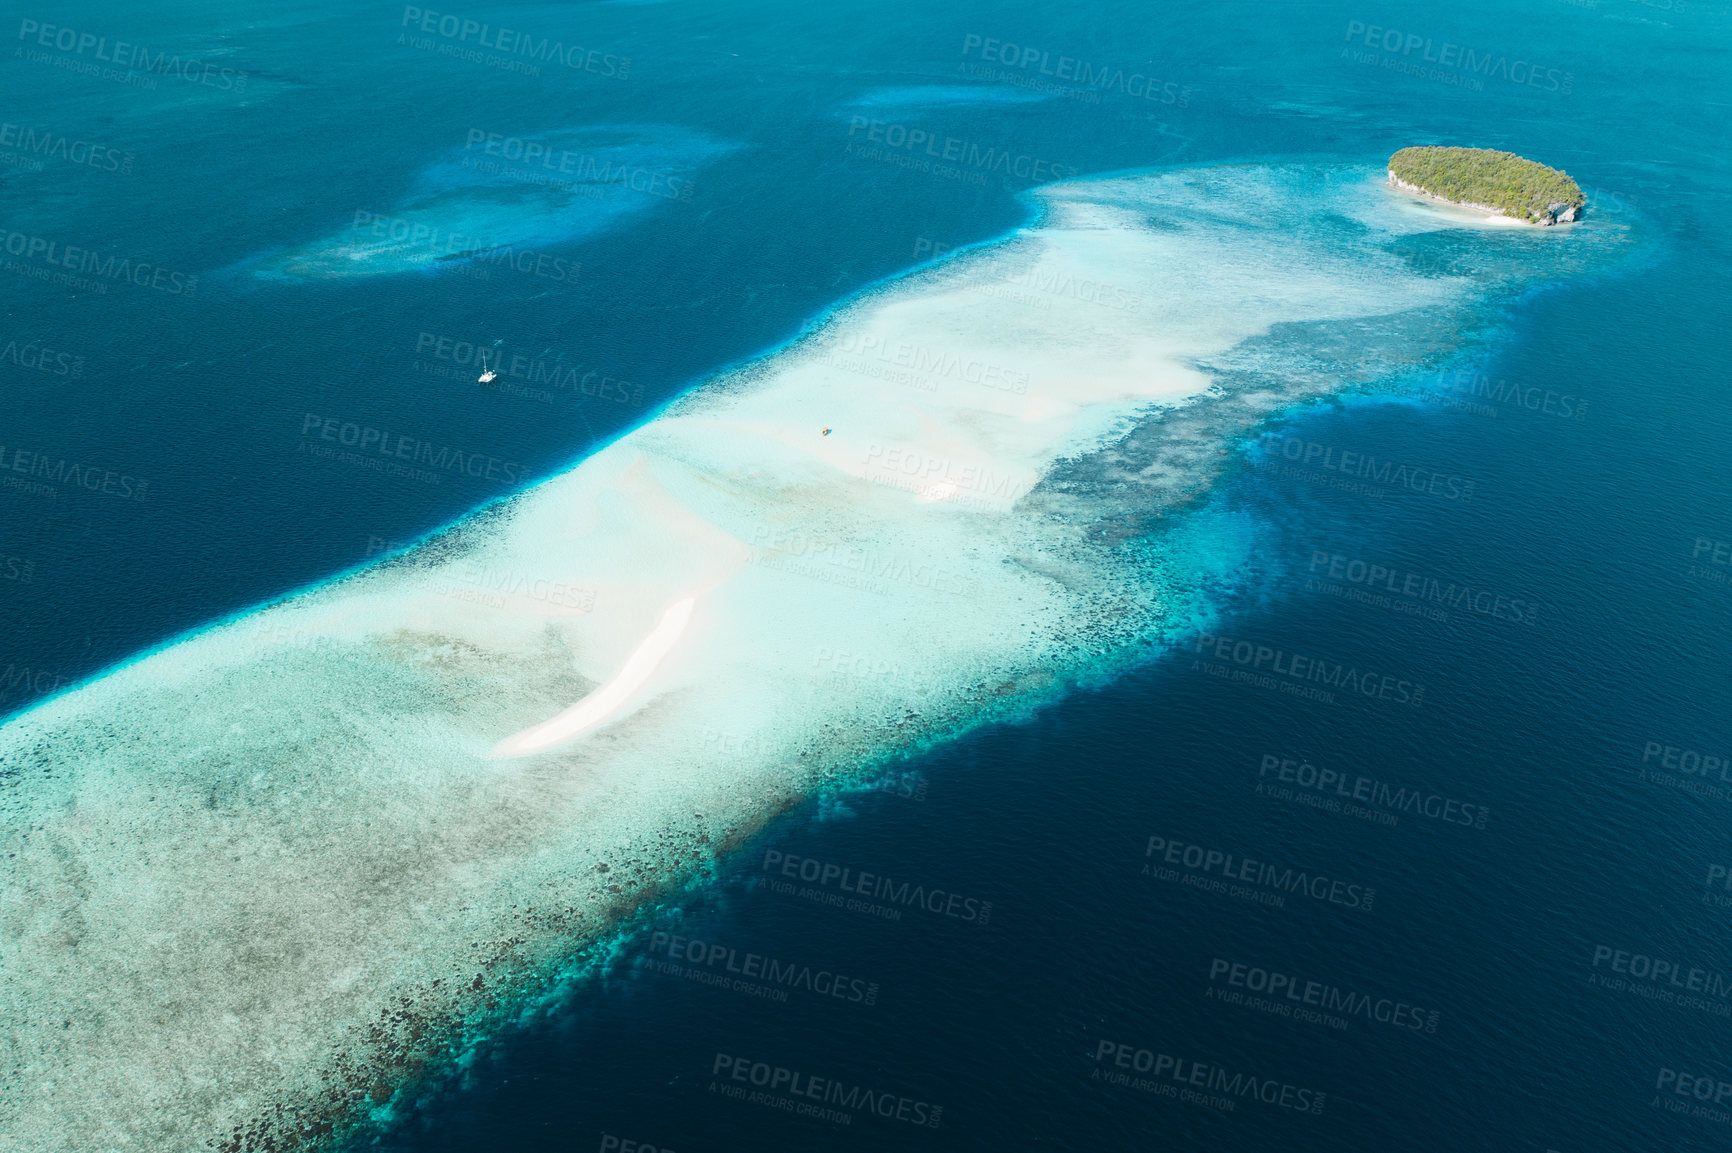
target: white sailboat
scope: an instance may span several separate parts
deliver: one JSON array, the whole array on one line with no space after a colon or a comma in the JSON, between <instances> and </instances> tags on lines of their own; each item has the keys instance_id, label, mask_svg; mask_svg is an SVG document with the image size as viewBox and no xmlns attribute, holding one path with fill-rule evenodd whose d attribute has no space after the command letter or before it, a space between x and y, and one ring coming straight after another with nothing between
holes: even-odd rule
<instances>
[{"instance_id":1,"label":"white sailboat","mask_svg":"<svg viewBox=\"0 0 1732 1153\"><path fill-rule=\"evenodd\" d=\"M492 352L496 352L503 342L503 338L495 341L490 352L484 352L481 357L483 372L478 379L481 384L491 383L496 378L497 374L492 365L488 363L487 356Z\"/></svg>"}]
</instances>

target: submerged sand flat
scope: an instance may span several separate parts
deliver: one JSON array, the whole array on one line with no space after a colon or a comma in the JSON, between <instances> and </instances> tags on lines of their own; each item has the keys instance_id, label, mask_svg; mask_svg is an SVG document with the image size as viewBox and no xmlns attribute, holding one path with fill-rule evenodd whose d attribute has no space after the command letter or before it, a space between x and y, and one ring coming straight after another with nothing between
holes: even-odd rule
<instances>
[{"instance_id":1,"label":"submerged sand flat","mask_svg":"<svg viewBox=\"0 0 1732 1153\"><path fill-rule=\"evenodd\" d=\"M571 241L605 232L658 205L691 198L693 173L739 146L676 125L617 125L579 126L518 139L471 128L463 145L438 154L403 191L378 204L360 206L325 235L247 258L228 270L249 279L281 281L343 280L414 272L457 272L489 278L493 273L532 276L556 285L577 279L581 263L567 254Z\"/></svg>"},{"instance_id":2,"label":"submerged sand flat","mask_svg":"<svg viewBox=\"0 0 1732 1153\"><path fill-rule=\"evenodd\" d=\"M0 740L0 1151L280 1149L351 1124L527 1001L639 896L690 876L722 846L825 782L1139 658L1184 594L1184 575L1100 527L1179 506L1181 489L1205 484L1245 420L1453 349L1488 298L1579 264L1595 234L1579 228L1547 249L1498 249L1518 237L1401 212L1369 169L1226 167L1077 181L1040 190L1038 224L851 300L790 346L713 382L584 462L395 559L177 643L11 720ZM492 756L501 743L559 716L611 681L619 703L581 737L530 756ZM1431 243L1481 245L1470 276L1414 256ZM675 606L691 601L678 626L630 678L620 676Z\"/></svg>"}]
</instances>

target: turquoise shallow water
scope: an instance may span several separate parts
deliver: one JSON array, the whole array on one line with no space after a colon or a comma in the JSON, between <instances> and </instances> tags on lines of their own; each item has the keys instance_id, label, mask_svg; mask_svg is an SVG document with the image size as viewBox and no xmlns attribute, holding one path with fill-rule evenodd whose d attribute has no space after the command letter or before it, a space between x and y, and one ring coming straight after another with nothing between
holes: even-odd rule
<instances>
[{"instance_id":1,"label":"turquoise shallow water","mask_svg":"<svg viewBox=\"0 0 1732 1153\"><path fill-rule=\"evenodd\" d=\"M4 341L56 354L6 356L0 536L2 707L15 711L175 636L366 562L588 455L718 368L776 347L861 287L1024 222L1036 175L1294 160L1364 172L1407 142L1505 146L1570 170L1602 224L1632 238L1619 258L1402 323L1333 329L1300 317L1194 365L1233 396L1292 380L1385 393L1269 418L1227 406L1172 414L1049 477L1043 499L1089 543L1143 557L1142 591L1202 588L1207 645L1181 635L1071 692L1019 679L1043 710L904 760L874 788L808 802L717 862L714 879L634 929L554 1013L478 1052L465 1072L390 1098L408 1063L374 1087L387 1144L405 1148L607 1146L608 1135L668 1148L1037 1147L1711 1149L1726 1131L1713 1097L1732 1077L1727 1041L1723 818L1725 514L1724 120L1711 96L1725 73L1726 11L1606 1L1509 9L946 10L605 4L476 11L460 17L585 48L578 63L466 60L463 30L304 6L245 23L216 11L150 18L93 6L28 19L216 64L117 81L73 70L95 51L20 42L4 76L18 128L131 157L113 169L0 140L8 236ZM73 966L111 916L89 894L145 893L190 850L150 819L148 789L107 811L64 779L48 746L6 759L8 859L61 863L12 878L0 962L57 933ZM860 700L967 679L927 647L864 659L842 629L811 644L809 700ZM1494 280L1552 237L1429 234L1387 246L1417 284ZM162 782L210 799L199 844L221 844L246 797L293 809L305 799L200 741ZM1221 247L1094 295L1102 331L1121 329L1134 296L1152 328L1232 281ZM127 975L163 1011L272 959L248 950L284 927L245 920L218 950ZM365 761L339 755L306 723L332 812L297 826L336 841L392 814ZM942 1109L940 1125L913 1126L854 1097L848 1123L749 1098L758 1062L781 1098L813 1078ZM497 821L400 845L408 869L441 867L534 821L523 796L500 794ZM106 1073L149 1132L196 1077L174 1064ZM476 712L486 689L436 699L411 677L374 704L401 732ZM395 925L444 944L468 931L347 890L340 921L357 939ZM751 765L781 753L716 725L665 751L668 765ZM1015 273L993 299L1047 320L1091 289ZM1329 1021L1235 983L1235 965L1336 991ZM1328 878L1323 898L1257 883L1218 892L1229 855ZM846 997L729 972L746 954L849 977ZM147 719L165 748L187 738L214 697L164 691ZM832 905L845 869L889 878L897 917ZM259 1004L235 1017L261 1057L297 1042L283 1005ZM839 728L820 751L839 765L867 763L908 733ZM853 562L752 527L777 564L834 577ZM47 243L101 253L91 284L45 283ZM989 919L895 906L902 881L983 904ZM292 875L311 842L221 883L232 895ZM446 600L485 606L521 574L483 565ZM126 827L142 864L121 883L102 872L101 843ZM1361 224L1317 213L1305 241L1354 253ZM111 255L179 275L190 294L99 271ZM71 797L102 816L34 838L46 804ZM94 1106L62 1130L119 1147L115 1115ZM68 1074L33 1062L14 1034L6 1075L33 1084ZM779 890L789 859L822 861L813 893ZM512 710L584 688L552 670ZM316 635L267 626L261 644L316 653ZM145 903L159 945L195 920ZM501 388L474 385L479 348L500 350ZM587 602L577 585L515 592L538 604ZM1330 898L1336 883L1377 891L1369 910ZM369 464L334 457L352 424ZM534 163L506 156L506 139L545 145ZM1294 1088L1269 1103L1235 1076ZM675 956L674 936L725 947ZM98 1004L76 1029L114 1028ZM0 1138L31 1147L15 1114Z\"/></svg>"}]
</instances>

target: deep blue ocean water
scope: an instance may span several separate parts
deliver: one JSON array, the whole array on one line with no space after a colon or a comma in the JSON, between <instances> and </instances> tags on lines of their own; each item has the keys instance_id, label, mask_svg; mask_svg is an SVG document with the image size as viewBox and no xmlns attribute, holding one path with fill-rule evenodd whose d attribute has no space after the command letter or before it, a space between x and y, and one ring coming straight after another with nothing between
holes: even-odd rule
<instances>
[{"instance_id":1,"label":"deep blue ocean water","mask_svg":"<svg viewBox=\"0 0 1732 1153\"><path fill-rule=\"evenodd\" d=\"M6 122L129 156L115 168L12 150L0 178L7 232L119 253L199 280L192 295L113 281L104 292L43 282L18 254L0 276L0 467L28 452L101 469L111 490L0 488L0 708L10 712L192 628L342 572L512 491L510 479L384 476L309 456L304 432L325 416L487 454L524 481L561 470L720 367L772 348L837 299L952 247L998 236L1025 219L1027 179L950 180L849 155L852 115L925 123L1081 173L1301 157L1373 164L1410 142L1503 147L1569 170L1600 212L1635 222L1639 250L1615 268L1501 305L1494 345L1430 399L1339 403L1294 414L1246 452L1194 517L1195 548L1249 551L1247 571L1210 628L1236 641L1384 670L1424 698L1314 701L1216 676L1233 650L1191 645L1029 719L923 753L880 789L811 800L722 863L717 881L643 918L554 1013L487 1047L465 1074L404 1108L380 1146L399 1150L746 1149L1710 1150L1732 1144L1732 1094L1711 1098L1732 1076L1732 779L1705 764L1732 754L1728 347L1727 138L1732 9L1694 2L1284 6L691 4L685 2L467 8L461 17L547 31L597 50L589 70L545 65L535 77L400 42L405 12L296 5L265 12L65 6L21 19L149 44L184 44L248 76L243 90L162 75L154 91L9 52ZM570 279L494 268L485 280L434 267L340 280L271 280L248 272L350 228L358 213L408 218L432 166L460 162L473 135L589 132L692 193L617 196L603 228L534 244L582 270ZM765 864L796 857L892 876L993 904L988 922L907 910L899 921L777 893ZM735 1059L876 1088L943 1111L936 1128L859 1111L845 1125L727 1096ZM876 984L871 1003L794 988L785 1003L705 983L729 958L666 969L673 936ZM1183 882L1212 878L1168 845L1254 858L1349 883L1356 894L1269 904ZM1330 472L1283 456L1295 444L1411 462L1474 481L1472 500L1330 487ZM1399 1007L1400 1020L1309 1021L1247 1005L1232 972L1275 972ZM1487 605L1431 620L1367 598L1337 561L1485 589ZM1302 1089L1320 1108L1188 1097L1170 1069L1138 1088L1142 1050ZM1023 99L1043 63L1066 56L1160 79L1162 98ZM1349 806L1300 782L1302 764L1472 805L1474 821ZM500 347L593 386L480 390L440 344ZM1535 84L1496 75L1475 86L1384 66L1423 62L1411 36L1527 62ZM1044 53L1027 68L981 60L989 38ZM1396 49L1365 46L1372 25L1401 32Z\"/></svg>"}]
</instances>

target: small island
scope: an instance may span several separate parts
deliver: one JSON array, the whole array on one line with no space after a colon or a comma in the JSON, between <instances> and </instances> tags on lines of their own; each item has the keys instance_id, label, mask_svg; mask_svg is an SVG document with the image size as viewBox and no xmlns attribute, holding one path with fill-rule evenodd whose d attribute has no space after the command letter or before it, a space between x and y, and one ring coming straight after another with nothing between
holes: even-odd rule
<instances>
[{"instance_id":1,"label":"small island","mask_svg":"<svg viewBox=\"0 0 1732 1153\"><path fill-rule=\"evenodd\" d=\"M1532 224L1545 226L1577 220L1586 201L1578 185L1565 173L1507 152L1476 148L1420 146L1398 150L1388 161L1388 181L1400 188L1462 206Z\"/></svg>"}]
</instances>

